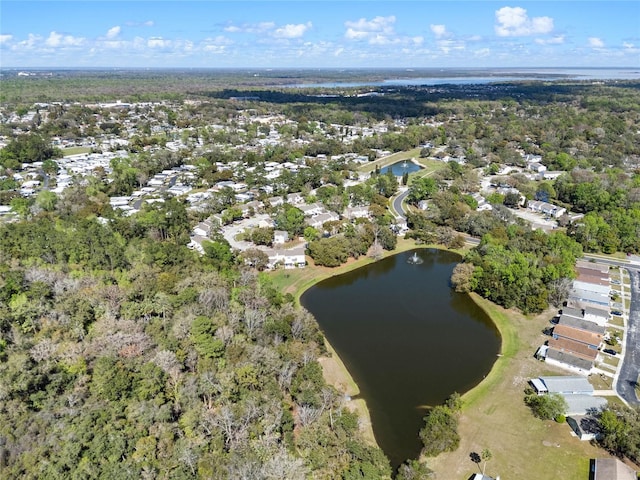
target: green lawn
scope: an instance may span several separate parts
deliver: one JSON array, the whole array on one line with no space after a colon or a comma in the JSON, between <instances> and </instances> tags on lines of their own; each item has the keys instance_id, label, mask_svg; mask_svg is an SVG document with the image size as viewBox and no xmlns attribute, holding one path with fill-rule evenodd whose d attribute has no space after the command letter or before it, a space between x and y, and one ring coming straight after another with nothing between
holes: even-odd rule
<instances>
[{"instance_id":1,"label":"green lawn","mask_svg":"<svg viewBox=\"0 0 640 480\"><path fill-rule=\"evenodd\" d=\"M619 363L619 361L618 357L612 357L608 355L604 354L606 355L603 355L603 362L607 364L612 366L617 367Z\"/></svg>"},{"instance_id":2,"label":"green lawn","mask_svg":"<svg viewBox=\"0 0 640 480\"><path fill-rule=\"evenodd\" d=\"M536 419L524 403L524 390L529 379L542 375L567 375L566 371L548 365L535 359L532 355L545 339L541 331L553 314L552 310L533 318L524 316L517 312L503 309L474 295L474 299L487 312L496 324L502 335L502 357L498 358L492 370L478 386L462 396L464 403L458 431L461 437L460 447L454 452L443 454L434 459L426 459L428 466L437 473L437 478L465 480L478 469L470 460L469 455L487 448L494 454L487 467L487 475L530 480L560 478L564 480L583 480L588 478L589 458L607 456L606 452L571 436L569 425Z\"/></svg>"},{"instance_id":3,"label":"green lawn","mask_svg":"<svg viewBox=\"0 0 640 480\"><path fill-rule=\"evenodd\" d=\"M624 322L622 317L618 316L612 316L608 323L611 325L616 326L622 327L624 326Z\"/></svg>"},{"instance_id":4,"label":"green lawn","mask_svg":"<svg viewBox=\"0 0 640 480\"><path fill-rule=\"evenodd\" d=\"M64 156L67 156L79 154L83 154L91 152L91 148L89 147L69 147L71 148L66 148L62 150Z\"/></svg>"}]
</instances>

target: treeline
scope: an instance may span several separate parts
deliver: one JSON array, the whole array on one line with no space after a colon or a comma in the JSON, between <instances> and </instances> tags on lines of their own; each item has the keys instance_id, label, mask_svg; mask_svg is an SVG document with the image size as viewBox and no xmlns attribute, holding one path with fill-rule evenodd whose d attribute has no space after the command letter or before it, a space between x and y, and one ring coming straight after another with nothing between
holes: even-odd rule
<instances>
[{"instance_id":1,"label":"treeline","mask_svg":"<svg viewBox=\"0 0 640 480\"><path fill-rule=\"evenodd\" d=\"M340 393L325 384L317 358L325 353L322 338L314 319L273 288L257 271L241 267L224 241L202 258L187 249L172 225L161 226L169 211L153 211L103 223L69 214L64 219L43 213L31 221L0 226L0 476L11 478L292 478L390 478L391 468L382 452L363 441L355 414L351 412Z\"/></svg>"},{"instance_id":2,"label":"treeline","mask_svg":"<svg viewBox=\"0 0 640 480\"><path fill-rule=\"evenodd\" d=\"M484 235L479 245L471 250L464 258L464 262L456 266L451 280L458 292L477 292L482 296L506 308L516 307L525 313L537 313L545 310L550 303L559 306L568 293L570 282L575 276L574 266L577 259L582 256L581 246L561 232L556 232L549 234L514 225L500 231Z\"/></svg>"},{"instance_id":3,"label":"treeline","mask_svg":"<svg viewBox=\"0 0 640 480\"><path fill-rule=\"evenodd\" d=\"M569 227L569 232L589 252L613 253L620 251L631 253L640 253L640 245L638 239L640 232L640 171L630 175L619 169L612 169L599 173L576 169L557 179L554 185L558 200L572 206L574 210L585 214L584 218L574 222Z\"/></svg>"}]
</instances>

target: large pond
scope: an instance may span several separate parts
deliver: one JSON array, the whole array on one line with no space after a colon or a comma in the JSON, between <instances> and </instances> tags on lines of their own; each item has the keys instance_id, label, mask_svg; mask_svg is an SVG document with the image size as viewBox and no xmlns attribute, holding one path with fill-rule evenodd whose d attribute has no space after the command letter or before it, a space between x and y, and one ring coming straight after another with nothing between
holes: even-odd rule
<instances>
[{"instance_id":1,"label":"large pond","mask_svg":"<svg viewBox=\"0 0 640 480\"><path fill-rule=\"evenodd\" d=\"M383 167L380 171L381 174L385 174L389 169L394 176L403 176L404 173L412 173L417 171L421 169L422 167L415 163L411 161L406 160L406 161L397 162L391 165Z\"/></svg>"},{"instance_id":2,"label":"large pond","mask_svg":"<svg viewBox=\"0 0 640 480\"><path fill-rule=\"evenodd\" d=\"M464 393L479 383L492 367L500 348L499 334L490 320L468 295L455 293L450 287L450 275L460 257L450 252L422 249L415 252L422 264L407 263L414 251L401 253L345 274L324 280L304 293L300 301L315 317L327 338L347 366L369 408L377 441L395 467L407 459L416 457L422 447L418 436L427 407L440 404L453 392Z\"/></svg>"}]
</instances>

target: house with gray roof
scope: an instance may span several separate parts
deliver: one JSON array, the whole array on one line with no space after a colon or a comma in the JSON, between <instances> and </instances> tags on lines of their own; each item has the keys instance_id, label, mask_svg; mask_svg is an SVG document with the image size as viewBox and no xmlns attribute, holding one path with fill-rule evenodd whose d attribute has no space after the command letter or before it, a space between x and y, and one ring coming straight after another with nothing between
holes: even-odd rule
<instances>
[{"instance_id":1,"label":"house with gray roof","mask_svg":"<svg viewBox=\"0 0 640 480\"><path fill-rule=\"evenodd\" d=\"M570 327L579 330L603 336L605 332L605 327L594 322L586 320L563 314L560 317L558 321L558 325Z\"/></svg>"},{"instance_id":2,"label":"house with gray roof","mask_svg":"<svg viewBox=\"0 0 640 480\"><path fill-rule=\"evenodd\" d=\"M591 304L603 306L609 306L609 297L594 292L578 289L573 289L569 295L569 300L583 304Z\"/></svg>"},{"instance_id":3,"label":"house with gray roof","mask_svg":"<svg viewBox=\"0 0 640 480\"><path fill-rule=\"evenodd\" d=\"M548 346L548 348L544 349L544 356L545 362L574 372L583 375L589 375L593 366L593 359L588 359L577 355L570 351L560 348L552 346Z\"/></svg>"},{"instance_id":4,"label":"house with gray roof","mask_svg":"<svg viewBox=\"0 0 640 480\"><path fill-rule=\"evenodd\" d=\"M538 379L545 386L548 393L557 393L565 395L573 395L577 394L584 395L593 395L594 389L593 387L585 377L579 376L542 376Z\"/></svg>"},{"instance_id":5,"label":"house with gray roof","mask_svg":"<svg viewBox=\"0 0 640 480\"><path fill-rule=\"evenodd\" d=\"M605 458L603 459L592 459L590 463L590 479L595 480L637 480L637 473L631 468L616 458Z\"/></svg>"},{"instance_id":6,"label":"house with gray roof","mask_svg":"<svg viewBox=\"0 0 640 480\"><path fill-rule=\"evenodd\" d=\"M599 284L592 282L586 281L574 280L573 284L573 288L578 290L582 290L591 292L606 296L608 296L611 289L610 283L603 284Z\"/></svg>"},{"instance_id":7,"label":"house with gray roof","mask_svg":"<svg viewBox=\"0 0 640 480\"><path fill-rule=\"evenodd\" d=\"M599 412L607 405L607 398L590 395L563 395L564 399L566 400L567 406L566 416L582 416Z\"/></svg>"}]
</instances>

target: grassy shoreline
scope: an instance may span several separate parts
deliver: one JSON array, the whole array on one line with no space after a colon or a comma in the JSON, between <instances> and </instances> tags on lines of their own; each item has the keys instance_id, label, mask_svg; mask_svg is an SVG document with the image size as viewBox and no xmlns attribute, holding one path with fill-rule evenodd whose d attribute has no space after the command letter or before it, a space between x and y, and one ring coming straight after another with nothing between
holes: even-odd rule
<instances>
[{"instance_id":1,"label":"grassy shoreline","mask_svg":"<svg viewBox=\"0 0 640 480\"><path fill-rule=\"evenodd\" d=\"M425 460L438 478L465 479L479 467L470 461L470 454L487 448L494 454L486 470L489 475L505 475L522 480L542 478L562 478L566 480L580 480L588 476L589 458L608 456L606 452L586 442L581 442L571 435L569 425L535 419L523 402L523 392L529 378L541 375L566 375L566 371L540 362L533 357L535 350L545 339L542 330L553 314L552 308L536 317L527 317L516 311L504 309L475 294L471 294L472 300L490 317L501 337L500 354L484 379L470 390L462 394L463 406L459 424L460 446L456 451ZM315 284L329 277L342 274L373 262L367 258L361 258L334 269L312 266L300 271L281 271L268 274L284 293L291 293L299 304L302 293ZM341 391L351 387L357 393L358 387L338 355L327 342L330 357L321 361L326 381ZM370 442L375 440L366 403L362 400L355 409L360 417L364 435ZM400 239L396 250L385 253L385 257L416 248L446 249L438 245L416 245L413 241ZM464 254L463 249L454 252Z\"/></svg>"},{"instance_id":2,"label":"grassy shoreline","mask_svg":"<svg viewBox=\"0 0 640 480\"><path fill-rule=\"evenodd\" d=\"M376 260L363 256L356 260L352 259L346 263L336 268L328 268L311 265L303 270L279 270L268 274L274 285L284 293L291 293L299 307L302 294L314 285L327 278L340 275L375 262ZM325 337L325 346L329 354L318 359L322 367L324 380L346 396L353 397L359 394L360 390L344 363L333 347ZM350 399L347 406L357 413L360 419L361 431L365 439L373 445L379 446L374 434L369 410L364 399ZM440 245L431 244L427 245L417 245L414 241L400 238L396 248L392 251L385 251L382 258L384 258L417 248L424 249L432 248L436 249L447 250ZM456 253L462 253L459 251L452 251Z\"/></svg>"}]
</instances>

